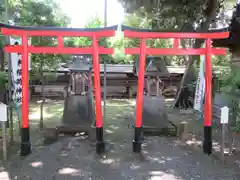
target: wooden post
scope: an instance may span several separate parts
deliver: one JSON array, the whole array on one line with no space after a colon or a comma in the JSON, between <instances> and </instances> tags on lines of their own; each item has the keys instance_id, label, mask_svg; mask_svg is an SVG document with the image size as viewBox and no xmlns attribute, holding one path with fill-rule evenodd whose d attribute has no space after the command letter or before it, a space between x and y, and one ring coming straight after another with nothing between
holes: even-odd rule
<instances>
[{"instance_id":1,"label":"wooden post","mask_svg":"<svg viewBox=\"0 0 240 180\"><path fill-rule=\"evenodd\" d=\"M226 125L228 124L229 116L229 108L225 106L221 108L221 117L220 121L221 119L222 130L222 134L221 145L220 149L221 155L221 162L224 163L224 159L225 151L224 153L225 145L225 135L226 137L225 133Z\"/></svg>"},{"instance_id":2,"label":"wooden post","mask_svg":"<svg viewBox=\"0 0 240 180\"><path fill-rule=\"evenodd\" d=\"M4 123L6 123L8 119L7 116L8 118L7 113L7 105L2 103L0 103L0 107L1 119L0 117L2 132L2 145L3 159L4 161L7 160L7 144L6 129L6 124Z\"/></svg>"},{"instance_id":3,"label":"wooden post","mask_svg":"<svg viewBox=\"0 0 240 180\"><path fill-rule=\"evenodd\" d=\"M188 132L188 123L184 121L185 122L181 122L179 126L178 135L180 140L182 141L186 140L186 139Z\"/></svg>"}]
</instances>

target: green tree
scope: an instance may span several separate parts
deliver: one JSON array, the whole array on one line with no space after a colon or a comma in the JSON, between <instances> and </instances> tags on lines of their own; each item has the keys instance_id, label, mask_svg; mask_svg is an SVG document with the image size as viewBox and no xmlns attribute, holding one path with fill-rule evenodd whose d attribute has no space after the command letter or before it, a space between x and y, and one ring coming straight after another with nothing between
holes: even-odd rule
<instances>
[{"instance_id":1,"label":"green tree","mask_svg":"<svg viewBox=\"0 0 240 180\"><path fill-rule=\"evenodd\" d=\"M69 38L69 42L70 41L74 43L70 46L79 47L88 47L92 45L92 41L91 38L85 37L71 37L73 38ZM94 16L90 18L84 27L85 28L99 28L103 27L103 23L97 15L94 15Z\"/></svg>"},{"instance_id":2,"label":"green tree","mask_svg":"<svg viewBox=\"0 0 240 180\"><path fill-rule=\"evenodd\" d=\"M3 49L5 40L3 36L1 36L0 39L0 70L3 71L4 71L4 47ZM5 4L5 0L0 0L0 22L4 22L5 20L5 11L6 9Z\"/></svg>"},{"instance_id":3,"label":"green tree","mask_svg":"<svg viewBox=\"0 0 240 180\"><path fill-rule=\"evenodd\" d=\"M124 24L131 27L142 28L147 29L151 29L152 27L152 15L144 10L145 9L141 8L140 9L134 12L135 13L128 14L126 15L124 20ZM146 42L149 47L156 48L170 48L172 45L171 39L150 39ZM183 58L184 57L174 56L164 56L165 61L170 65L181 65L184 63ZM139 39L125 39L123 43L125 46L126 47L138 47L140 46L140 42ZM132 58L131 61L133 62L136 58L135 56L130 57ZM144 14L144 19L142 16L143 12Z\"/></svg>"},{"instance_id":4,"label":"green tree","mask_svg":"<svg viewBox=\"0 0 240 180\"><path fill-rule=\"evenodd\" d=\"M63 14L58 4L51 0L44 0L40 1L30 0L9 0L8 3L9 15L9 20L13 22L14 24L22 26L68 26L69 18ZM51 67L60 62L57 61L64 61L70 58L67 56L45 55L36 54L32 54L32 67L34 70L39 67L40 60L44 59L45 63L49 64L45 67ZM52 37L32 37L31 40L33 45L43 46L41 45L49 46L56 45L56 38ZM0 5L0 20L3 21L4 7ZM0 39L0 47L2 47L4 43L3 39ZM2 48L0 48L1 50L2 53ZM3 1L5 0L0 0Z\"/></svg>"},{"instance_id":5,"label":"green tree","mask_svg":"<svg viewBox=\"0 0 240 180\"><path fill-rule=\"evenodd\" d=\"M17 25L26 26L67 26L69 21L68 17L67 17L63 14L62 13L60 7L52 0L37 1L31 0L23 0L21 4L16 6L17 10L16 15L15 15L13 20ZM53 55L33 54L32 57L32 66L33 70L34 70L38 69L41 65L40 64L43 60L44 62L45 69L46 67L50 67L55 68L56 65L65 60L67 60L63 58L67 56L65 56L52 54ZM54 37L32 37L31 40L32 45L41 46L53 46L57 44L56 38Z\"/></svg>"},{"instance_id":6,"label":"green tree","mask_svg":"<svg viewBox=\"0 0 240 180\"><path fill-rule=\"evenodd\" d=\"M72 37L74 38L69 38L69 41L74 42L70 45L73 47L87 47L92 46L92 39L87 37ZM84 27L87 28L103 28L104 24L101 20L96 14L89 19ZM112 47L111 40L108 38L104 38L106 37L99 39L99 45L105 47ZM108 63L116 63L111 55L101 55L101 60L105 60Z\"/></svg>"},{"instance_id":7,"label":"green tree","mask_svg":"<svg viewBox=\"0 0 240 180\"><path fill-rule=\"evenodd\" d=\"M9 0L9 20L15 24L21 26L68 26L69 18L63 14L58 4L52 0L44 0L40 1L30 0ZM31 65L33 74L39 74L41 78L42 86L42 92L43 92L46 79L50 79L45 77L44 70L48 70L57 68L60 62L68 61L70 56L63 55L49 54L32 54L31 59L32 64ZM35 46L54 46L57 44L56 37L43 37L31 37L31 44ZM41 111L40 122L40 127L43 128L43 105L46 98L42 95ZM68 44L71 42L67 41L66 43ZM3 41L0 42L3 44Z\"/></svg>"},{"instance_id":8,"label":"green tree","mask_svg":"<svg viewBox=\"0 0 240 180\"><path fill-rule=\"evenodd\" d=\"M166 0L141 1L119 0L124 6L128 13L135 12L141 8L145 10L141 13L141 17L146 17L146 14L152 18L152 29L163 29L166 31L191 31L195 30L199 32L208 30L210 26L213 26L216 19L222 8L224 4L222 0L198 0L194 1L188 0L172 0L164 1ZM200 58L194 57L188 57L187 65L181 84L180 89L176 98L176 103L181 96L181 91L184 86L186 82L192 75L195 70L193 65L195 60ZM202 46L203 40L181 40L181 46L190 46L194 48L199 48Z\"/></svg>"}]
</instances>

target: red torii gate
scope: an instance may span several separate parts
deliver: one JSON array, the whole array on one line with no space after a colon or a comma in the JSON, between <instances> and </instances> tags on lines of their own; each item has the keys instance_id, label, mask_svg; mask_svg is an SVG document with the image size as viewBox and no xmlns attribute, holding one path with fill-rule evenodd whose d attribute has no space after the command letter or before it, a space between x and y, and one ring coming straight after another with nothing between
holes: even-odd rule
<instances>
[{"instance_id":1,"label":"red torii gate","mask_svg":"<svg viewBox=\"0 0 240 180\"><path fill-rule=\"evenodd\" d=\"M133 152L141 152L141 137L142 119L143 97L144 79L145 67L145 63L146 55L206 55L205 70L205 93L204 116L204 135L203 150L205 154L211 154L212 152L212 97L212 68L211 55L226 55L226 49L212 48L211 43L211 39L220 39L227 38L230 34L227 32L203 33L192 33L174 32L170 33L158 32L139 32L127 30L124 33L124 37L135 38L140 38L140 48L126 48L125 50L126 54L140 54L140 56L138 82L137 105L136 106L136 120L135 133L133 143ZM173 48L147 48L146 44L146 40L152 38L174 38ZM181 38L190 39L206 39L206 44L205 48L197 48L199 49L187 48L188 49L179 48L179 43Z\"/></svg>"},{"instance_id":2,"label":"red torii gate","mask_svg":"<svg viewBox=\"0 0 240 180\"><path fill-rule=\"evenodd\" d=\"M2 34L9 36L18 36L22 38L22 45L6 45L5 50L9 53L22 53L22 117L21 140L21 155L24 156L31 152L31 148L29 128L29 121L28 117L29 113L29 107L28 72L28 53L36 53L51 54L55 53L62 54L92 54L93 56L94 79L95 95L96 121L96 141L97 139L96 149L97 153L101 153L104 151L103 130L101 99L100 71L99 54L113 54L114 50L110 48L99 47L98 40L102 37L111 37L115 35L115 31L114 27L111 27L102 29L94 28L86 30L86 29L59 28L45 27L22 27L5 25L1 30ZM57 41L58 43L56 47L48 47L28 45L28 38L32 36L46 36L57 37ZM64 37L88 37L92 38L92 47L86 47L82 48L74 47L64 47Z\"/></svg>"},{"instance_id":3,"label":"red torii gate","mask_svg":"<svg viewBox=\"0 0 240 180\"><path fill-rule=\"evenodd\" d=\"M12 36L20 36L22 39L22 45L18 45L12 46L8 45L4 48L9 53L22 53L22 112L21 155L28 155L31 151L31 147L29 130L28 107L28 53L47 53L70 54L92 54L93 56L94 79L96 118L96 152L101 154L104 150L103 129L101 101L100 73L99 58L99 54L113 54L113 49L109 48L99 47L98 42L99 38L104 37L110 37L115 35L116 26L102 29L82 29L60 28L54 28L44 27L40 28L36 27L20 27L16 26L2 25L1 31L3 35ZM212 72L211 55L225 55L226 53L225 49L211 48L211 39L220 39L229 37L229 32L213 33L185 33L181 32L177 33L149 32L141 32L127 27L124 31L124 36L131 38L141 38L140 48L125 48L125 54L140 54L140 59L138 81L138 87L136 113L136 121L133 145L133 152L137 153L141 151L141 139L143 96L145 61L146 55L206 55L206 61L205 65L206 73L205 75L206 79L205 107L204 116L204 153L211 154L212 148L212 137L211 133L212 117ZM52 36L57 37L58 45L55 47L39 47L28 45L28 38L31 36ZM69 47L64 47L64 37L92 37L92 47L83 48ZM174 38L174 44L173 48L162 49L160 48L146 48L146 38ZM179 48L179 42L180 38L189 38L206 39L206 48L192 49L188 48L188 49Z\"/></svg>"}]
</instances>

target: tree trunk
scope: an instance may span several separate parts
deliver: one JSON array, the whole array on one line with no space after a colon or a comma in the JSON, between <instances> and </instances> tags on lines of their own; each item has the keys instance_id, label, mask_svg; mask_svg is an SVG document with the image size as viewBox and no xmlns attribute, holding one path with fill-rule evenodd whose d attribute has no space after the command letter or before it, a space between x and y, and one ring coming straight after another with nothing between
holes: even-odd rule
<instances>
[{"instance_id":1,"label":"tree trunk","mask_svg":"<svg viewBox=\"0 0 240 180\"><path fill-rule=\"evenodd\" d=\"M43 72L43 61L42 59L40 67L41 81L42 81L41 88L41 96L42 100L40 106L40 120L39 125L40 129L43 129L44 126L43 117L44 119L43 114L43 109L45 101L44 89L45 85L45 80Z\"/></svg>"},{"instance_id":2,"label":"tree trunk","mask_svg":"<svg viewBox=\"0 0 240 180\"><path fill-rule=\"evenodd\" d=\"M218 6L218 0L209 0L208 2L208 6L206 16L206 21L201 24L199 32L206 32L209 28L209 27L214 20L215 20ZM183 78L182 78L178 93L177 92L175 103L174 101L173 107L176 107L179 102L180 99L183 94L184 84L185 86L186 80L187 80L189 75L191 75L189 72L193 70L194 67L193 66L194 60L196 60L196 56L191 56L193 57L190 57L185 70ZM195 45L194 43L193 48L200 48L204 40L198 39L195 41Z\"/></svg>"}]
</instances>

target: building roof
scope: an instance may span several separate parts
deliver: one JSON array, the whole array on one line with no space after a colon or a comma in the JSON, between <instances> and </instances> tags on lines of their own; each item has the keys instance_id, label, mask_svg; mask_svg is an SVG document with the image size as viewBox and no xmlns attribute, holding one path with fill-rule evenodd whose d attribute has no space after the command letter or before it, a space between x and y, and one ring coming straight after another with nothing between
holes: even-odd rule
<instances>
[{"instance_id":1,"label":"building roof","mask_svg":"<svg viewBox=\"0 0 240 180\"><path fill-rule=\"evenodd\" d=\"M106 72L112 74L129 74L133 73L133 64L106 64ZM67 68L65 68L66 71L75 72L85 72L90 70L88 69L92 67L91 64L82 62L83 61L75 60L74 60L72 64ZM184 66L167 66L166 68L169 74L184 74L185 68ZM152 72L157 71L156 67L153 66L149 68L149 71ZM103 73L104 71L104 64L100 64L100 73Z\"/></svg>"},{"instance_id":2,"label":"building roof","mask_svg":"<svg viewBox=\"0 0 240 180\"><path fill-rule=\"evenodd\" d=\"M159 57L155 57L158 58L157 61L153 61L150 65L148 61L147 65L148 63L149 67L147 67L147 72L151 73L154 72L159 72L164 75L175 74L183 74L185 69L185 67L182 67L166 66L165 60L159 59ZM71 72L85 72L91 70L89 69L93 69L94 70L92 66L92 59L90 56L86 56L85 55L81 56L74 56L73 59L72 63L67 67L65 67L63 68ZM134 65L130 64L106 64L106 72L112 74L129 74L133 73L133 71ZM104 64L100 64L100 73L103 73L104 71ZM136 61L137 65L138 64L137 62L139 61ZM148 59L151 58L150 56Z\"/></svg>"},{"instance_id":3,"label":"building roof","mask_svg":"<svg viewBox=\"0 0 240 180\"><path fill-rule=\"evenodd\" d=\"M73 60L72 64L69 65L68 70L71 72L84 72L89 71L92 67L92 62L88 57L84 56L81 56L73 58Z\"/></svg>"}]
</instances>

